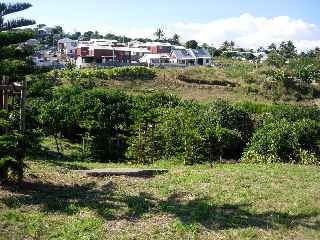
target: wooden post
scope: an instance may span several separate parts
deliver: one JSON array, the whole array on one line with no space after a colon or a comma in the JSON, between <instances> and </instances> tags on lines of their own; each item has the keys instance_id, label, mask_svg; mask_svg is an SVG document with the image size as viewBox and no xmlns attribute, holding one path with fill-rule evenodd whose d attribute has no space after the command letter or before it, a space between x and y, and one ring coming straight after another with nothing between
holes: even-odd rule
<instances>
[{"instance_id":1,"label":"wooden post","mask_svg":"<svg viewBox=\"0 0 320 240\"><path fill-rule=\"evenodd\" d=\"M2 109L6 110L7 112L9 108L8 101L8 89L5 87L4 88L2 91ZM6 76L3 76L2 79L2 85L4 86L7 86L9 81L8 80ZM8 133L8 127L5 127L4 130L5 133Z\"/></svg>"},{"instance_id":2,"label":"wooden post","mask_svg":"<svg viewBox=\"0 0 320 240\"><path fill-rule=\"evenodd\" d=\"M18 182L21 183L23 178L24 172L24 165L23 160L25 156L26 149L26 145L24 136L26 128L25 119L25 112L26 96L26 92L27 86L26 79L24 79L22 83L22 88L20 92L20 117L19 126L20 134L24 135L23 136L22 139L18 141L18 146L16 154L16 158L18 165L18 174L17 172L18 178Z\"/></svg>"},{"instance_id":3,"label":"wooden post","mask_svg":"<svg viewBox=\"0 0 320 240\"><path fill-rule=\"evenodd\" d=\"M3 91L4 93L3 89L0 89L0 109L3 109ZM2 84L0 85L4 85L4 82L3 84L5 76L2 76L2 79L0 83Z\"/></svg>"},{"instance_id":4,"label":"wooden post","mask_svg":"<svg viewBox=\"0 0 320 240\"><path fill-rule=\"evenodd\" d=\"M20 96L20 120L19 127L21 132L24 133L26 128L25 119L25 111L26 99L26 95L27 83L25 78L22 83L21 95Z\"/></svg>"}]
</instances>

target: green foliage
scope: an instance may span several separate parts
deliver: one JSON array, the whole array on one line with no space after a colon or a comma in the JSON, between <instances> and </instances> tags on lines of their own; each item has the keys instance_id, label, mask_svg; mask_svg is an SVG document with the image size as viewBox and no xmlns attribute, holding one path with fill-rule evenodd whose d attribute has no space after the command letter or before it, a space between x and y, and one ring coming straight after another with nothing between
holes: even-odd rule
<instances>
[{"instance_id":1,"label":"green foliage","mask_svg":"<svg viewBox=\"0 0 320 240\"><path fill-rule=\"evenodd\" d=\"M45 99L49 99L51 98L53 93L53 89L57 84L56 80L54 78L50 77L49 78L47 74L37 74L39 75L34 75L30 76L27 84L28 86L28 97L31 99L41 98Z\"/></svg>"},{"instance_id":2,"label":"green foliage","mask_svg":"<svg viewBox=\"0 0 320 240\"><path fill-rule=\"evenodd\" d=\"M306 163L309 156L311 163L314 163L317 154L319 154L317 145L319 140L320 128L319 122L311 120L302 120L294 122L291 122L285 119L283 119L265 125L254 134L243 156L243 161L256 162L287 162Z\"/></svg>"},{"instance_id":3,"label":"green foliage","mask_svg":"<svg viewBox=\"0 0 320 240\"><path fill-rule=\"evenodd\" d=\"M19 32L19 31L17 32L0 32L0 47L4 47L9 45L16 44L24 42L33 37L33 32L27 31Z\"/></svg>"},{"instance_id":4,"label":"green foliage","mask_svg":"<svg viewBox=\"0 0 320 240\"><path fill-rule=\"evenodd\" d=\"M297 51L295 46L294 45L292 41L288 41L286 42L282 42L279 47L278 51L280 55L287 59L293 58L297 56Z\"/></svg>"},{"instance_id":5,"label":"green foliage","mask_svg":"<svg viewBox=\"0 0 320 240\"><path fill-rule=\"evenodd\" d=\"M190 164L198 162L208 161L212 162L223 158L231 158L241 154L241 150L245 144L245 140L250 136L251 124L252 124L248 114L231 106L224 102L218 101L206 106L191 103L183 106L164 108L157 109L157 118L152 122L144 122L144 125L138 124L135 132L129 142L128 155L138 161L145 162L163 157L176 157L184 159L185 163ZM232 148L232 152L228 151Z\"/></svg>"},{"instance_id":6,"label":"green foliage","mask_svg":"<svg viewBox=\"0 0 320 240\"><path fill-rule=\"evenodd\" d=\"M14 177L15 175L16 177L18 170L19 172L19 167L17 162L14 158L10 157L5 157L0 159L0 184L2 180L3 181L7 180L9 176L10 171Z\"/></svg>"},{"instance_id":7,"label":"green foliage","mask_svg":"<svg viewBox=\"0 0 320 240\"><path fill-rule=\"evenodd\" d=\"M55 76L61 79L75 80L80 79L90 79L95 78L109 80L134 80L139 79L144 80L153 79L155 76L155 70L150 68L144 67L131 66L129 67L120 67L100 69L95 69L91 68L87 69L79 69L59 70L55 70L50 73L51 76Z\"/></svg>"},{"instance_id":8,"label":"green foliage","mask_svg":"<svg viewBox=\"0 0 320 240\"><path fill-rule=\"evenodd\" d=\"M310 119L315 121L319 121L320 119L320 109L316 107L295 106L285 105L284 106L278 107L275 108L270 111L270 114L265 117L264 122L267 123L274 122L278 121L282 119L285 119L289 121L298 121L304 119Z\"/></svg>"},{"instance_id":9,"label":"green foliage","mask_svg":"<svg viewBox=\"0 0 320 240\"><path fill-rule=\"evenodd\" d=\"M192 49L197 49L198 47L198 42L194 40L191 40L187 41L185 45L187 47L185 48Z\"/></svg>"},{"instance_id":10,"label":"green foliage","mask_svg":"<svg viewBox=\"0 0 320 240\"><path fill-rule=\"evenodd\" d=\"M57 151L61 150L58 140L59 136L63 136L71 140L84 142L83 149L90 149L91 153L90 157L106 161L107 160L120 158L121 147L121 130L130 122L129 113L130 107L127 96L118 91L103 89L84 89L79 86L70 86L66 87L62 86L57 88L53 91L53 95L50 101L44 102L39 106L38 120L42 127L48 135L52 135L56 138ZM90 141L86 141L90 138Z\"/></svg>"},{"instance_id":11,"label":"green foliage","mask_svg":"<svg viewBox=\"0 0 320 240\"><path fill-rule=\"evenodd\" d=\"M270 65L278 68L284 66L284 65L286 61L286 59L281 55L276 52L272 51L272 52L268 54L268 57L266 62Z\"/></svg>"}]
</instances>

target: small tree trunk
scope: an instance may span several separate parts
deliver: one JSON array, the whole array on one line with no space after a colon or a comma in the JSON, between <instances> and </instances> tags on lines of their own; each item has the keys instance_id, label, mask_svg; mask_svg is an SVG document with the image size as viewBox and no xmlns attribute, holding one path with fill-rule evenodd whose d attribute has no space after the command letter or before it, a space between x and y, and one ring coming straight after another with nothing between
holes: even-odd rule
<instances>
[{"instance_id":1,"label":"small tree trunk","mask_svg":"<svg viewBox=\"0 0 320 240\"><path fill-rule=\"evenodd\" d=\"M55 141L57 150L58 153L61 154L59 145L58 138L57 134L55 132L54 137Z\"/></svg>"}]
</instances>

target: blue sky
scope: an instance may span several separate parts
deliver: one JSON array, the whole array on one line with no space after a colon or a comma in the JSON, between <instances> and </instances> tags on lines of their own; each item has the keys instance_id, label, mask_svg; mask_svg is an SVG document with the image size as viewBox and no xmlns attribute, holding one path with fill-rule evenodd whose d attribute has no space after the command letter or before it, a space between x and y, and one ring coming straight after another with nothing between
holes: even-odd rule
<instances>
[{"instance_id":1,"label":"blue sky","mask_svg":"<svg viewBox=\"0 0 320 240\"><path fill-rule=\"evenodd\" d=\"M270 27L269 32L278 32L276 25L280 24L286 30L285 24L289 25L291 33L287 32L284 36L271 34L270 41L290 37L297 41L312 41L315 45L320 38L320 16L318 12L320 8L320 0L270 0L266 1L258 0L202 0L198 1L190 0L164 0L158 1L136 0L56 0L29 0L34 6L30 9L18 14L34 19L39 23L50 25L61 25L68 31L77 31L97 30L103 33L110 32L140 37L144 35L150 36L157 27L164 28L168 35L177 32L185 39L190 37L202 42L206 41L214 44L220 42L223 37L228 38L233 37L241 42L245 35L249 37L257 32L257 26L268 26L273 24L273 28ZM279 16L286 16L278 21L272 21ZM219 33L219 37L214 37L216 28ZM260 33L260 37L269 37L264 33ZM293 31L303 31L302 36ZM230 29L221 33L223 28ZM9 0L4 0L4 2L16 2ZM263 43L259 40L256 44ZM247 29L254 25L251 30ZM232 25L238 24L238 27Z\"/></svg>"}]
</instances>

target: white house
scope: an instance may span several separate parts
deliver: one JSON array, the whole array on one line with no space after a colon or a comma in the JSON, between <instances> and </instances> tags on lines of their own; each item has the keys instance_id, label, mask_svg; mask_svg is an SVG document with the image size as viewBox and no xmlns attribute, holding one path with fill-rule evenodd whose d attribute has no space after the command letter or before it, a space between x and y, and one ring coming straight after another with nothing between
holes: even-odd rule
<instances>
[{"instance_id":1,"label":"white house","mask_svg":"<svg viewBox=\"0 0 320 240\"><path fill-rule=\"evenodd\" d=\"M195 59L195 65L211 65L212 63L212 58L209 53L207 49L201 48L199 49L188 49L188 50L192 56L193 55Z\"/></svg>"},{"instance_id":2,"label":"white house","mask_svg":"<svg viewBox=\"0 0 320 240\"><path fill-rule=\"evenodd\" d=\"M77 40L73 40L68 38L65 38L58 40L58 52L62 53L60 54L65 54L66 56L73 57L75 56L78 43L78 41Z\"/></svg>"},{"instance_id":3,"label":"white house","mask_svg":"<svg viewBox=\"0 0 320 240\"><path fill-rule=\"evenodd\" d=\"M180 49L175 48L177 49L172 50L170 57L171 56L170 62L176 64L190 65L194 65L196 63L196 59L195 57L190 50L183 48L178 48Z\"/></svg>"},{"instance_id":4,"label":"white house","mask_svg":"<svg viewBox=\"0 0 320 240\"><path fill-rule=\"evenodd\" d=\"M113 46L117 45L118 41L117 40L101 39L90 39L89 43L96 46Z\"/></svg>"},{"instance_id":5,"label":"white house","mask_svg":"<svg viewBox=\"0 0 320 240\"><path fill-rule=\"evenodd\" d=\"M170 63L170 55L168 54L145 54L139 61L140 63L144 63L149 65L147 66L158 66L162 64L166 64Z\"/></svg>"},{"instance_id":6,"label":"white house","mask_svg":"<svg viewBox=\"0 0 320 240\"><path fill-rule=\"evenodd\" d=\"M137 62L141 59L144 55L149 54L152 52L146 48L142 48L136 47L137 48L131 47L129 48L128 48L131 52L131 60Z\"/></svg>"},{"instance_id":7,"label":"white house","mask_svg":"<svg viewBox=\"0 0 320 240\"><path fill-rule=\"evenodd\" d=\"M35 46L40 44L40 41L36 39L30 39L26 41L25 44L25 45L30 46Z\"/></svg>"}]
</instances>

